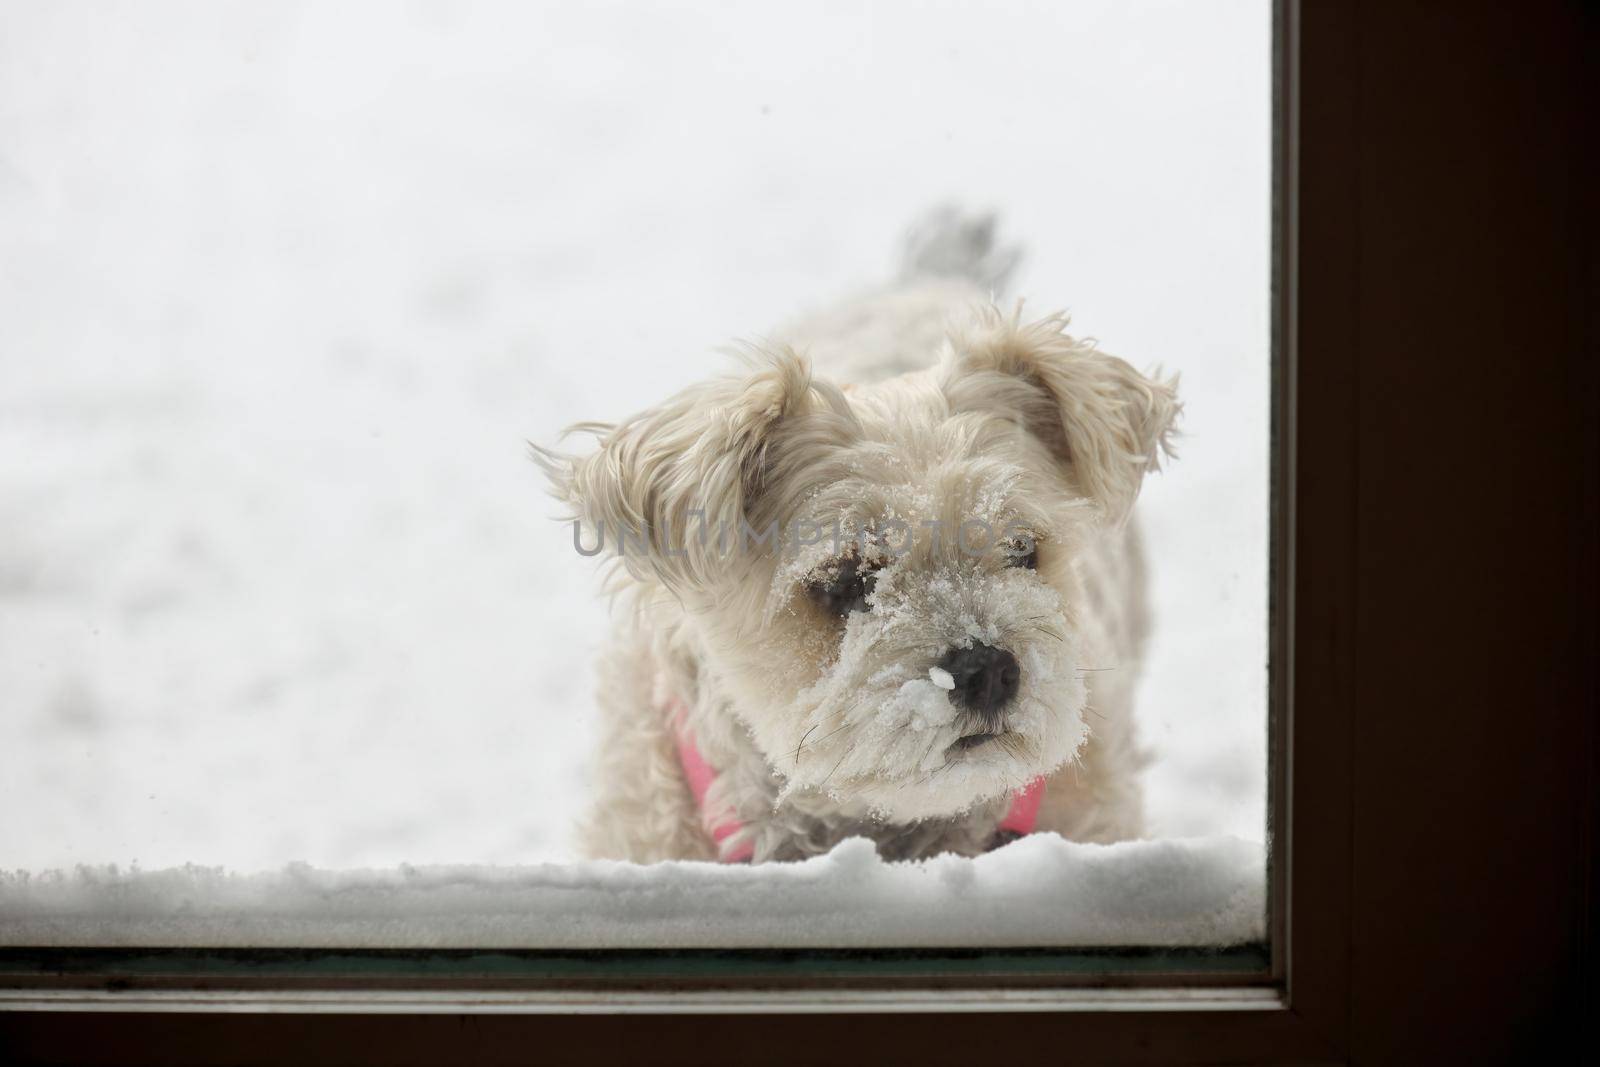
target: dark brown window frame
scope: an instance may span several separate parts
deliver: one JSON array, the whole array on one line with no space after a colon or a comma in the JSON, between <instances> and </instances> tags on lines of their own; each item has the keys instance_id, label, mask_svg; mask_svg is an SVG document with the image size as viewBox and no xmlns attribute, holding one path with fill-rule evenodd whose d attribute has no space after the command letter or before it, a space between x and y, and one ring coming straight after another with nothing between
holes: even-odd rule
<instances>
[{"instance_id":1,"label":"dark brown window frame","mask_svg":"<svg viewBox=\"0 0 1600 1067\"><path fill-rule=\"evenodd\" d=\"M1592 156L1581 156L1583 49L1594 28L1575 5L1281 3L1277 21L1274 536L1273 604L1272 947L1264 964L1206 978L1201 963L1129 977L1126 962L1083 953L1075 973L995 961L907 969L900 977L863 983L854 965L782 975L699 970L662 1003L659 982L633 972L609 982L531 976L444 981L368 973L307 982L177 966L14 966L7 984L77 998L77 1010L0 1015L0 1045L31 1059L253 1062L308 1058L308 1039L328 1058L411 1063L587 1055L661 1062L732 1060L979 1062L999 1053L1108 1061L1354 1062L1518 1059L1549 1044L1591 993L1596 551L1596 360L1592 354ZM1502 492L1532 502L1514 515L1474 508ZM166 997L185 1014L127 1010ZM802 1024L770 1013L787 1008L817 1010Z\"/></svg>"}]
</instances>

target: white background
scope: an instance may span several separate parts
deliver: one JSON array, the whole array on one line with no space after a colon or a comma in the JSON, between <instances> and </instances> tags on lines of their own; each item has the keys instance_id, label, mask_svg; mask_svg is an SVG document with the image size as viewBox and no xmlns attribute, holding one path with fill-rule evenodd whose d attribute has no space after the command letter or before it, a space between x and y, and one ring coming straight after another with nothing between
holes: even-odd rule
<instances>
[{"instance_id":1,"label":"white background","mask_svg":"<svg viewBox=\"0 0 1600 1067\"><path fill-rule=\"evenodd\" d=\"M887 274L900 231L940 200L994 208L1030 254L1013 287L1039 311L1070 307L1076 329L1138 365L1181 371L1187 407L1180 459L1145 490L1159 632L1140 700L1154 835L1264 835L1269 12L1263 3L648 5L4 4L0 24L0 868L92 863L356 866L412 862L518 863L564 856L583 795L595 657L606 612L523 451L525 438L550 444L568 421L621 417L726 364L715 348Z\"/></svg>"}]
</instances>

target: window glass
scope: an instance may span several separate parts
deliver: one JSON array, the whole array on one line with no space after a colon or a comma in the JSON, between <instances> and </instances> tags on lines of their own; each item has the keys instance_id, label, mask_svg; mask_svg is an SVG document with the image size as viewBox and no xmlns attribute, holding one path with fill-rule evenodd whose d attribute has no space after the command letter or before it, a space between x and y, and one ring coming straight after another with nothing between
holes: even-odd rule
<instances>
[{"instance_id":1,"label":"window glass","mask_svg":"<svg viewBox=\"0 0 1600 1067\"><path fill-rule=\"evenodd\" d=\"M488 897L586 886L611 903L567 943L761 943L766 920L636 919L621 890L657 883L676 908L764 893L793 914L918 915L902 925L859 919L860 938L898 943L1198 943L1259 937L1265 836L1270 18L1264 2L839 5L19 5L0 15L0 631L1 935L116 938L116 924L61 926L66 900L86 923L113 883L157 917L186 894L220 918L277 899L314 918L342 886L357 925L400 886L433 885L436 922ZM764 523L843 517L844 542L825 551L808 531L773 560L635 557L635 567L687 613L683 628L634 645L591 557L597 523L633 507L681 543L687 511ZM711 859L814 860L824 888L762 862L655 872L573 865L589 854ZM939 919L972 892L1024 901L1006 917ZM771 827L734 808L790 786L804 798ZM562 429L644 413L634 442ZM796 386L785 345L814 361L819 389ZM882 381L909 364L940 367L923 387ZM642 738L619 715L692 722ZM901 869L882 860L949 852L981 856ZM950 547L970 519L988 554ZM1029 829L1118 846L1099 852L1063 845ZM910 555L894 555L895 521L908 525ZM696 757L714 783L695 804ZM771 937L807 942L795 921Z\"/></svg>"}]
</instances>

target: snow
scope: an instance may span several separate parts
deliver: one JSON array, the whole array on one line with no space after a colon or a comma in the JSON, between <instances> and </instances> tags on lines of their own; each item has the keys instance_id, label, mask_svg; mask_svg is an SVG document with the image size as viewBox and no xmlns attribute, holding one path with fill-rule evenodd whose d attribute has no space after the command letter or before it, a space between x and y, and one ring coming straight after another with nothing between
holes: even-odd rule
<instances>
[{"instance_id":1,"label":"snow","mask_svg":"<svg viewBox=\"0 0 1600 1067\"><path fill-rule=\"evenodd\" d=\"M66 876L0 876L0 943L195 946L473 948L849 947L1164 946L1231 946L1264 938L1264 881L1260 846L1230 838L1081 845L1040 833L976 859L945 856L917 863L884 864L867 839L847 839L828 854L799 863L754 866L671 862L650 867L598 861L518 867L435 866L325 872L305 867L242 876L195 866L148 872L86 867Z\"/></svg>"},{"instance_id":2,"label":"snow","mask_svg":"<svg viewBox=\"0 0 1600 1067\"><path fill-rule=\"evenodd\" d=\"M0 10L0 572L0 868L72 868L75 864L378 867L408 863L526 866L566 858L585 787L595 656L607 625L592 563L578 558L523 449L579 418L620 418L727 364L716 348L883 275L909 216L943 199L995 207L1029 250L1013 287L1133 362L1181 371L1187 405L1180 459L1149 484L1141 507L1154 573L1156 637L1139 702L1154 836L1264 838L1269 5L1037 1L971 8L591 5L11 4Z\"/></svg>"},{"instance_id":3,"label":"snow","mask_svg":"<svg viewBox=\"0 0 1600 1067\"><path fill-rule=\"evenodd\" d=\"M949 691L954 689L955 683L951 674L943 669L936 666L929 668L929 680L938 688Z\"/></svg>"}]
</instances>

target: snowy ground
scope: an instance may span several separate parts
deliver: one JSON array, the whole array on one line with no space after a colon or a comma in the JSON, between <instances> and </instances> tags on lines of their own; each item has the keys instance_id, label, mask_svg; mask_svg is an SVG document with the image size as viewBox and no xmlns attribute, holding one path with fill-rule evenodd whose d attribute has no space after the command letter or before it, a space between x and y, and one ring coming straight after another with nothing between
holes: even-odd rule
<instances>
[{"instance_id":1,"label":"snowy ground","mask_svg":"<svg viewBox=\"0 0 1600 1067\"><path fill-rule=\"evenodd\" d=\"M583 792L594 653L605 627L588 564L574 556L522 448L575 419L621 417L720 365L714 347L885 273L898 232L917 210L943 199L996 207L1031 250L1016 289L1134 362L1182 371L1187 406L1182 458L1146 490L1160 633L1141 698L1154 834L1264 839L1269 20L1267 3L1043 3L1032 4L703 6L222 5L10 3L0 13L0 574L0 869L96 863L363 866L421 863L523 864L562 858Z\"/></svg>"}]
</instances>

